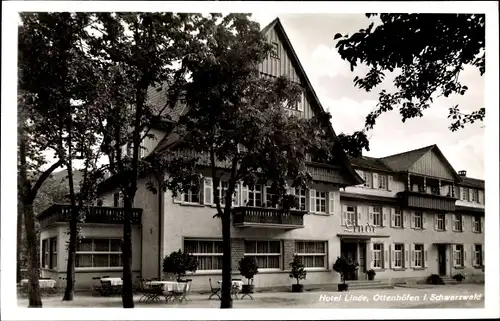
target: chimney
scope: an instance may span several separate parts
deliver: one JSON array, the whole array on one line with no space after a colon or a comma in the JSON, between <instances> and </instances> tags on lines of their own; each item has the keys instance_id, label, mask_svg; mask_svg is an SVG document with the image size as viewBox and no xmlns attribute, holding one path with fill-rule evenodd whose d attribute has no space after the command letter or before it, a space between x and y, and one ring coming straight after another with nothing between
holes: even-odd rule
<instances>
[{"instance_id":1,"label":"chimney","mask_svg":"<svg viewBox=\"0 0 500 321\"><path fill-rule=\"evenodd\" d=\"M459 172L458 170L458 175L462 177L466 177L466 170L460 170Z\"/></svg>"}]
</instances>

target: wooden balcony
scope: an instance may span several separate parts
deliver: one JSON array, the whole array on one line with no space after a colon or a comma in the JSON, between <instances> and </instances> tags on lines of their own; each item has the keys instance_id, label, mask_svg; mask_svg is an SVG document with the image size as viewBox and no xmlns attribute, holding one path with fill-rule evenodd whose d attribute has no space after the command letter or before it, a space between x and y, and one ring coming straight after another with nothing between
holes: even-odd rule
<instances>
[{"instance_id":1,"label":"wooden balcony","mask_svg":"<svg viewBox=\"0 0 500 321\"><path fill-rule=\"evenodd\" d=\"M86 223L122 224L124 219L124 208L90 206L84 208L84 217L83 221ZM37 216L41 229L54 223L61 222L67 222L69 221L71 209L69 204L54 204ZM132 208L132 224L136 225L141 224L142 209L138 208Z\"/></svg>"},{"instance_id":2,"label":"wooden balcony","mask_svg":"<svg viewBox=\"0 0 500 321\"><path fill-rule=\"evenodd\" d=\"M420 192L410 191L399 192L398 195L401 199L403 206L422 209L444 211L450 212L455 211L455 204L456 198L452 197L439 195Z\"/></svg>"},{"instance_id":3,"label":"wooden balcony","mask_svg":"<svg viewBox=\"0 0 500 321\"><path fill-rule=\"evenodd\" d=\"M270 208L246 207L237 207L233 209L233 226L238 227L256 227L265 228L286 229L284 230L303 228L304 226L304 221L303 217L306 211L297 211L293 210L287 213L280 209Z\"/></svg>"}]
</instances>

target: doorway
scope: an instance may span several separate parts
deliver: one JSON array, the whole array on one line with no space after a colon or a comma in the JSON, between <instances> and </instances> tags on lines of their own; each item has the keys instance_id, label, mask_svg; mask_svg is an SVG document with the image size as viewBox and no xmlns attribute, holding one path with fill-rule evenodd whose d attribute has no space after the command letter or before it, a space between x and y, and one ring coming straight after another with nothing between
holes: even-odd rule
<instances>
[{"instance_id":1,"label":"doorway","mask_svg":"<svg viewBox=\"0 0 500 321\"><path fill-rule=\"evenodd\" d=\"M348 259L348 260L355 261L359 258L357 256L358 250L358 243L354 242L346 242L342 241L341 244L341 255ZM357 280L357 271L349 273L345 276L346 281L351 280Z\"/></svg>"},{"instance_id":2,"label":"doorway","mask_svg":"<svg viewBox=\"0 0 500 321\"><path fill-rule=\"evenodd\" d=\"M438 247L438 272L440 276L444 276L447 274L446 267L446 246L443 244L439 244Z\"/></svg>"}]
</instances>

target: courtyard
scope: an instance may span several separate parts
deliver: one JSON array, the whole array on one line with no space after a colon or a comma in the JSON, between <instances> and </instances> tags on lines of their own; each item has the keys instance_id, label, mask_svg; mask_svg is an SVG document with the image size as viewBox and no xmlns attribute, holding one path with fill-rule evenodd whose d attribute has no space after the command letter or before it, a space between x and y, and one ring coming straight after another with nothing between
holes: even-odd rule
<instances>
[{"instance_id":1,"label":"courtyard","mask_svg":"<svg viewBox=\"0 0 500 321\"><path fill-rule=\"evenodd\" d=\"M253 294L253 299L233 300L233 308L241 308L245 309L252 308L306 308L319 309L344 308L351 309L365 308L369 309L380 308L484 308L484 284L462 284L458 285L431 286L423 288L407 288L397 287L393 289L366 289L354 290L347 292L315 291L299 293L283 292L266 292ZM80 294L76 293L74 301L68 302L61 301L62 296L43 297L43 306L47 308L83 308L87 307L122 308L121 296L107 297L94 297L87 294ZM215 298L208 300L208 294L190 293L188 297L189 302L179 303L166 303L162 301L155 303L139 303L140 294L134 296L135 308L220 308L220 301ZM28 298L18 298L18 305L25 308L28 304Z\"/></svg>"}]
</instances>

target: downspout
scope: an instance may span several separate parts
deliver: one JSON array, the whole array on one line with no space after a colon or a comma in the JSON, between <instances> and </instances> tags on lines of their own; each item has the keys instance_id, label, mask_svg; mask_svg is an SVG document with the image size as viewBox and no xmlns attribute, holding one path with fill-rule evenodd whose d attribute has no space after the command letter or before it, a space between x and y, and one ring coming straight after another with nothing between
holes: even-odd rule
<instances>
[{"instance_id":1,"label":"downspout","mask_svg":"<svg viewBox=\"0 0 500 321\"><path fill-rule=\"evenodd\" d=\"M162 280L162 267L163 245L163 236L162 238L163 230L163 208L164 192L162 188L160 188L161 184L160 180L157 176L159 190L158 191L158 276L159 280Z\"/></svg>"}]
</instances>

